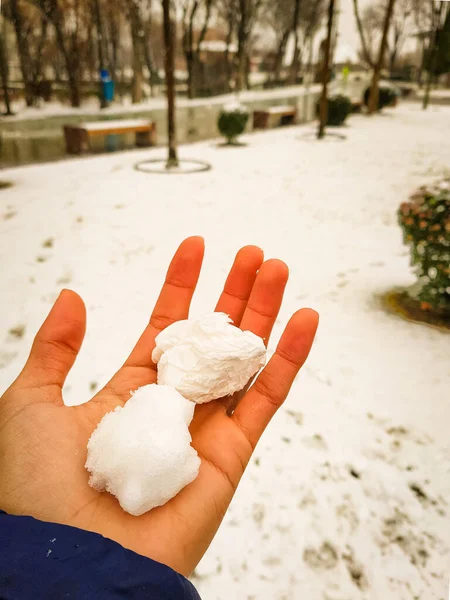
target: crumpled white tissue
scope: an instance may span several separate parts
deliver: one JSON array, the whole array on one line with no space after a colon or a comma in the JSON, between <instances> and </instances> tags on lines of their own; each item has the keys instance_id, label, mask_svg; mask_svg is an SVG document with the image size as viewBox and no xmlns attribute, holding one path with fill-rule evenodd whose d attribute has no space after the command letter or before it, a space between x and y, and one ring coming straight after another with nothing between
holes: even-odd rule
<instances>
[{"instance_id":1,"label":"crumpled white tissue","mask_svg":"<svg viewBox=\"0 0 450 600\"><path fill-rule=\"evenodd\" d=\"M125 511L135 516L139 516L155 507L163 505L197 477L200 464L200 460L195 449L190 446L191 438L188 427L192 420L195 408L194 404L181 396L174 388L152 384L138 389L123 407L119 407L104 416L89 440L86 467L91 474L89 484L98 491L105 490L116 496Z\"/></svg>"},{"instance_id":2,"label":"crumpled white tissue","mask_svg":"<svg viewBox=\"0 0 450 600\"><path fill-rule=\"evenodd\" d=\"M233 394L243 389L252 377L265 364L266 350L263 340L251 332L242 330L232 325L231 319L223 313L211 313L200 318L178 321L163 330L156 338L152 358L158 367L158 384L173 386L186 398L197 403L203 403Z\"/></svg>"}]
</instances>

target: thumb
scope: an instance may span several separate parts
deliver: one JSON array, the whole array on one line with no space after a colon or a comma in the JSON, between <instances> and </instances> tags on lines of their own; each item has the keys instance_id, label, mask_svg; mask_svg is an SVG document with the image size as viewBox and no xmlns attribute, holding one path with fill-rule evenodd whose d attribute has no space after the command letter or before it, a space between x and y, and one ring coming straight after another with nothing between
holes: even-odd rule
<instances>
[{"instance_id":1,"label":"thumb","mask_svg":"<svg viewBox=\"0 0 450 600\"><path fill-rule=\"evenodd\" d=\"M26 379L26 385L34 387L50 385L56 385L62 387L80 349L85 334L86 322L86 312L83 300L74 292L70 290L63 290L53 306L49 314L35 337L28 360L19 378L22 384Z\"/></svg>"}]
</instances>

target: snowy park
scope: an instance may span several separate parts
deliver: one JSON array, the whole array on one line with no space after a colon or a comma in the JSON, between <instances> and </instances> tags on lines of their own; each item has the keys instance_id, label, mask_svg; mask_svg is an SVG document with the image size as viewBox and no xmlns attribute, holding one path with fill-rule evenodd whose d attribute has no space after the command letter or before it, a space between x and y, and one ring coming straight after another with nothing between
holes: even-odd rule
<instances>
[{"instance_id":1,"label":"snowy park","mask_svg":"<svg viewBox=\"0 0 450 600\"><path fill-rule=\"evenodd\" d=\"M67 405L83 404L104 385L126 357L147 322L173 251L186 236L203 235L206 242L206 259L191 313L196 317L213 309L236 251L246 243L261 246L267 258L282 258L291 270L282 310L269 346L272 353L288 317L300 307L312 307L320 313L319 332L310 357L283 406L261 440L216 538L191 579L206 600L244 599L249 600L444 600L448 596L450 551L449 333L387 312L380 299L388 290L410 286L415 279L397 219L397 209L418 187L448 175L450 148L450 106L432 106L424 113L418 103L406 102L373 116L353 115L341 132L346 139L330 135L316 141L312 123L243 135L242 146L221 147L216 139L180 147L180 158L207 161L212 170L193 174L149 174L135 169L141 161L165 156L163 148L144 149L3 170L1 178L14 184L0 192L0 232L2 287L0 358L0 387L2 393L21 370L36 331L63 287L78 291L87 305L88 325L85 343L63 391Z\"/></svg>"}]
</instances>

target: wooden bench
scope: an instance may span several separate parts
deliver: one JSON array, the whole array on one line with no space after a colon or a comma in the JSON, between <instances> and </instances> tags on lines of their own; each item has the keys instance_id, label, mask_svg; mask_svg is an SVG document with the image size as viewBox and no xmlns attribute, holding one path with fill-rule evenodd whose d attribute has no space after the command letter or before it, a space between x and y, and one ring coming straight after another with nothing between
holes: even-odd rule
<instances>
[{"instance_id":1,"label":"wooden bench","mask_svg":"<svg viewBox=\"0 0 450 600\"><path fill-rule=\"evenodd\" d=\"M92 151L91 139L96 136L123 135L129 133L135 133L136 143L137 147L147 146L156 144L156 125L151 121L139 119L127 120L103 121L84 123L77 125L70 125L64 126L64 133L67 152L71 154L80 154L86 152Z\"/></svg>"},{"instance_id":2,"label":"wooden bench","mask_svg":"<svg viewBox=\"0 0 450 600\"><path fill-rule=\"evenodd\" d=\"M286 105L284 106L275 106L268 108L254 111L253 120L253 129L265 129L272 127L295 124L297 116L297 110L295 106Z\"/></svg>"}]
</instances>

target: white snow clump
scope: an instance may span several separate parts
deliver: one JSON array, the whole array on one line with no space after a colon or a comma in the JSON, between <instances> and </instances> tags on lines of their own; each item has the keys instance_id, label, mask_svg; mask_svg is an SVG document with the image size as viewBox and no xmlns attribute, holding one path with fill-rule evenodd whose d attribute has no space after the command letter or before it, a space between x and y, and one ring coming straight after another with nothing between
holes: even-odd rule
<instances>
[{"instance_id":1,"label":"white snow clump","mask_svg":"<svg viewBox=\"0 0 450 600\"><path fill-rule=\"evenodd\" d=\"M223 112L228 113L235 113L248 114L249 112L248 108L244 105L238 102L239 101L235 101L227 104L223 106Z\"/></svg>"},{"instance_id":2,"label":"white snow clump","mask_svg":"<svg viewBox=\"0 0 450 600\"><path fill-rule=\"evenodd\" d=\"M197 403L203 403L233 394L243 389L252 377L265 364L266 350L262 339L249 331L243 331L232 325L231 319L223 313L211 313L197 319L191 319L176 322L162 331L156 338L156 346L151 357L158 366L158 384L175 387L186 398Z\"/></svg>"},{"instance_id":3,"label":"white snow clump","mask_svg":"<svg viewBox=\"0 0 450 600\"><path fill-rule=\"evenodd\" d=\"M188 427L193 417L195 405L184 398L174 389L166 386L153 384L138 389L124 405L105 415L89 440L86 467L91 474L89 484L98 491L105 490L116 496L122 508L127 512L135 516L139 516L155 507L163 505L197 477L200 464L200 460L195 449L190 446L191 438Z\"/></svg>"}]
</instances>

